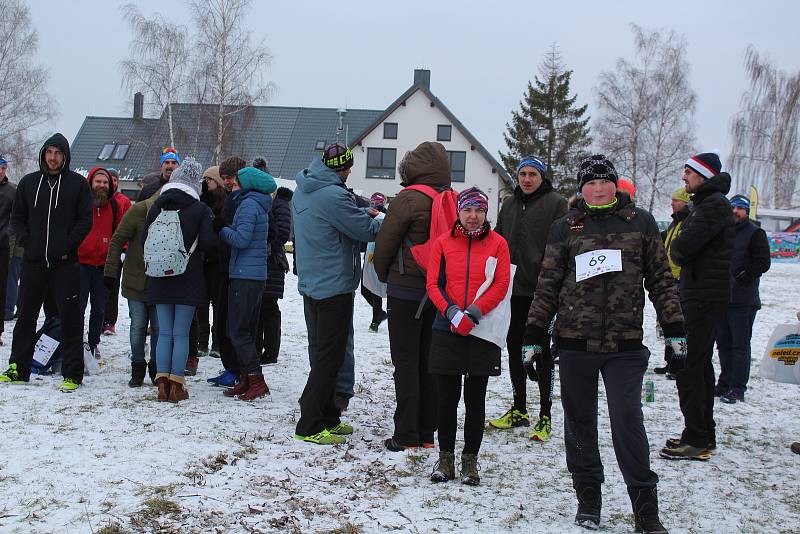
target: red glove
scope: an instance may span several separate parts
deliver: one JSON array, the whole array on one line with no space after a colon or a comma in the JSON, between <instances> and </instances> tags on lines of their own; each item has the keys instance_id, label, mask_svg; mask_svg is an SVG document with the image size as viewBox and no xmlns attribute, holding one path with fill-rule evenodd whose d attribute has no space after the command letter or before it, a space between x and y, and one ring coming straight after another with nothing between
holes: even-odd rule
<instances>
[{"instance_id":1,"label":"red glove","mask_svg":"<svg viewBox=\"0 0 800 534\"><path fill-rule=\"evenodd\" d=\"M475 325L467 314L463 314L457 326L451 323L451 332L463 336L468 336Z\"/></svg>"}]
</instances>

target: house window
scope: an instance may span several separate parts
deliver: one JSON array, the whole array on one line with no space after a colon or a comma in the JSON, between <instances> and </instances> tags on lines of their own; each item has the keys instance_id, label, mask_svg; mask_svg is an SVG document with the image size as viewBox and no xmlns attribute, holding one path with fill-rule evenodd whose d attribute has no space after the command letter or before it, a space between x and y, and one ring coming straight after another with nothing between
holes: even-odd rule
<instances>
[{"instance_id":1,"label":"house window","mask_svg":"<svg viewBox=\"0 0 800 534\"><path fill-rule=\"evenodd\" d=\"M454 182L465 182L465 175L466 151L448 151L451 171L451 180Z\"/></svg>"},{"instance_id":2,"label":"house window","mask_svg":"<svg viewBox=\"0 0 800 534\"><path fill-rule=\"evenodd\" d=\"M116 160L123 160L128 152L130 145L128 144L118 144L112 154L111 159Z\"/></svg>"},{"instance_id":3,"label":"house window","mask_svg":"<svg viewBox=\"0 0 800 534\"><path fill-rule=\"evenodd\" d=\"M451 141L452 131L452 125L437 125L437 141Z\"/></svg>"},{"instance_id":4,"label":"house window","mask_svg":"<svg viewBox=\"0 0 800 534\"><path fill-rule=\"evenodd\" d=\"M113 152L116 145L114 144L104 144L103 148L97 157L98 160L104 161L109 159Z\"/></svg>"},{"instance_id":5,"label":"house window","mask_svg":"<svg viewBox=\"0 0 800 534\"><path fill-rule=\"evenodd\" d=\"M315 146L315 150L324 150L326 145L326 141L324 140L317 140Z\"/></svg>"},{"instance_id":6,"label":"house window","mask_svg":"<svg viewBox=\"0 0 800 534\"><path fill-rule=\"evenodd\" d=\"M367 148L367 163L366 178L395 179L396 153L396 149L382 148Z\"/></svg>"},{"instance_id":7,"label":"house window","mask_svg":"<svg viewBox=\"0 0 800 534\"><path fill-rule=\"evenodd\" d=\"M398 125L397 123L384 123L384 128L383 139L397 139Z\"/></svg>"}]
</instances>

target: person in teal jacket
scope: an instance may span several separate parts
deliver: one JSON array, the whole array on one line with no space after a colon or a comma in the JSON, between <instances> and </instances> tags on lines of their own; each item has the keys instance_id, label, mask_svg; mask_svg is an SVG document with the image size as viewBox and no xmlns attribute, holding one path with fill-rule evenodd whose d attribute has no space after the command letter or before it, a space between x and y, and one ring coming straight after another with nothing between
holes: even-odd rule
<instances>
[{"instance_id":1,"label":"person in teal jacket","mask_svg":"<svg viewBox=\"0 0 800 534\"><path fill-rule=\"evenodd\" d=\"M350 148L337 143L326 148L322 157L314 159L309 167L296 175L297 186L292 200L295 235L295 252L299 292L303 295L309 335L309 344L316 348L307 383L300 400L301 416L297 423L296 438L318 444L343 443L344 439L339 435L352 433L352 427L340 421L341 411L335 404L336 378L344 360L348 334L352 326L354 292L358 288L361 278L361 242L374 241L381 223L374 218L378 211L368 208L358 208L345 183L353 165L353 156Z\"/></svg>"},{"instance_id":2,"label":"person in teal jacket","mask_svg":"<svg viewBox=\"0 0 800 534\"><path fill-rule=\"evenodd\" d=\"M241 189L237 198L238 206L231 226L222 227L219 234L221 239L231 247L228 293L228 333L237 356L240 370L240 382L232 388L224 391L224 395L249 401L269 394L269 389L265 383L255 344L255 334L258 323L262 296L267 276L267 233L272 200L271 195L277 188L274 178L261 170L251 167L244 167L237 172L237 181Z\"/></svg>"}]
</instances>

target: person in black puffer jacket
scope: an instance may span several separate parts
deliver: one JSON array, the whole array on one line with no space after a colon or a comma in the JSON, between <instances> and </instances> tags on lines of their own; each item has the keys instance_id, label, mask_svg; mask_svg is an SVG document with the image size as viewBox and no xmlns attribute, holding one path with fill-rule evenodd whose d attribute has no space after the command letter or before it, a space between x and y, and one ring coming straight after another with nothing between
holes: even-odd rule
<instances>
[{"instance_id":1,"label":"person in black puffer jacket","mask_svg":"<svg viewBox=\"0 0 800 534\"><path fill-rule=\"evenodd\" d=\"M47 292L56 300L61 327L60 351L63 357L62 372L64 379L63 390L72 391L81 384L84 372L83 347L83 316L80 310L78 295L80 280L77 249L92 227L92 202L89 184L84 177L69 168L71 158L69 144L62 134L56 133L44 143L39 154L39 170L23 177L18 185L11 217L11 227L19 245L25 248L21 272L19 318L15 326L8 369L0 378L0 382L29 382L37 319Z\"/></svg>"},{"instance_id":2,"label":"person in black puffer jacket","mask_svg":"<svg viewBox=\"0 0 800 534\"><path fill-rule=\"evenodd\" d=\"M730 200L735 221L735 241L731 265L731 301L718 326L716 340L721 370L715 391L723 403L732 404L743 401L750 374L751 356L750 344L755 316L761 305L759 290L760 277L769 270L771 262L769 242L766 234L754 221L750 220L750 200L742 195L736 195Z\"/></svg>"},{"instance_id":3,"label":"person in black puffer jacket","mask_svg":"<svg viewBox=\"0 0 800 534\"><path fill-rule=\"evenodd\" d=\"M151 225L163 210L178 210L185 250L189 250L196 243L194 250L183 273L167 277L147 277L147 302L156 306L156 314L159 327L159 334L156 351L157 366L156 383L159 389L158 400L176 402L187 399L189 394L185 389L185 377L186 363L189 353L189 332L196 308L208 303L203 272L203 253L214 245L216 237L213 231L213 217L211 209L199 200L204 169L192 158L186 158L183 164L173 172L168 183L162 187L161 194L147 213L142 239L146 259L148 253L147 240Z\"/></svg>"},{"instance_id":4,"label":"person in black puffer jacket","mask_svg":"<svg viewBox=\"0 0 800 534\"><path fill-rule=\"evenodd\" d=\"M289 238L291 227L291 209L290 205L293 194L291 190L285 187L279 187L275 194L269 220L268 241L267 280L261 304L261 314L258 329L256 333L256 345L261 355L261 364L268 364L276 363L280 351L281 337L281 312L277 301L283 298L285 275L289 271L289 266L284 247Z\"/></svg>"},{"instance_id":5,"label":"person in black puffer jacket","mask_svg":"<svg viewBox=\"0 0 800 534\"><path fill-rule=\"evenodd\" d=\"M670 257L675 264L681 267L680 284L680 298L685 321L688 353L686 358L672 361L671 368L677 372L677 384L681 410L685 421L685 426L680 438L670 438L661 453L665 457L675 459L705 459L716 447L715 423L713 417L715 375L712 363L712 356L717 324L724 314L730 299L730 265L735 231L732 212L726 195L730 189L731 179L729 173L721 172L721 161L715 153L702 153L687 160L682 178L686 185L686 191L692 195L693 208L683 223L681 232L670 245ZM684 364L682 369L675 364L680 362Z\"/></svg>"}]
</instances>

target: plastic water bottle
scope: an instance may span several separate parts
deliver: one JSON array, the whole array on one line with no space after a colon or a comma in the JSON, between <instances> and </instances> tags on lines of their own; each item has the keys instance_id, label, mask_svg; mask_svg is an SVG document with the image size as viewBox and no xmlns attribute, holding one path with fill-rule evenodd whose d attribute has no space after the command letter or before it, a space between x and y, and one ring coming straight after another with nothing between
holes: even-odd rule
<instances>
[{"instance_id":1,"label":"plastic water bottle","mask_svg":"<svg viewBox=\"0 0 800 534\"><path fill-rule=\"evenodd\" d=\"M654 402L655 398L655 385L653 380L648 379L645 384L645 402Z\"/></svg>"}]
</instances>

